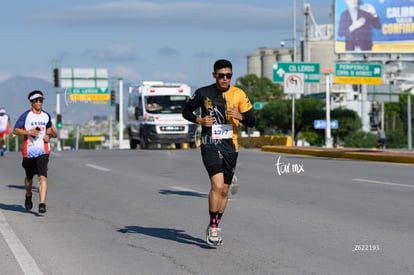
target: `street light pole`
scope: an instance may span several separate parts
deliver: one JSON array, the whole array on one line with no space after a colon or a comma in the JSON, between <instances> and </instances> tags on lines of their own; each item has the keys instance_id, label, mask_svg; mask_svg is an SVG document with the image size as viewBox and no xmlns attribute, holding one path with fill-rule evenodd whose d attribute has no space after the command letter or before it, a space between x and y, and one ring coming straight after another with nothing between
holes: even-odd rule
<instances>
[{"instance_id":1,"label":"street light pole","mask_svg":"<svg viewBox=\"0 0 414 275\"><path fill-rule=\"evenodd\" d=\"M60 113L61 115L60 104L60 93L58 90L56 93L56 118ZM61 151L62 150L61 143L60 135L61 133L61 129L57 129L58 133L57 142L57 151ZM57 124L57 121L56 122ZM57 125L56 126L57 128Z\"/></svg>"},{"instance_id":2,"label":"street light pole","mask_svg":"<svg viewBox=\"0 0 414 275\"><path fill-rule=\"evenodd\" d=\"M119 146L120 150L122 148L123 136L123 130L124 126L123 121L123 80L122 78L118 78L119 86Z\"/></svg>"},{"instance_id":3,"label":"street light pole","mask_svg":"<svg viewBox=\"0 0 414 275\"><path fill-rule=\"evenodd\" d=\"M296 0L293 0L293 62L297 61L296 60L297 50L296 43L297 45L296 26Z\"/></svg>"},{"instance_id":4,"label":"street light pole","mask_svg":"<svg viewBox=\"0 0 414 275\"><path fill-rule=\"evenodd\" d=\"M296 0L293 0L293 62L296 62L297 50L296 43L297 45L296 39L297 41L296 32ZM294 139L295 133L295 101L296 93L292 94L292 115L291 130L292 146L295 146L295 137Z\"/></svg>"},{"instance_id":5,"label":"street light pole","mask_svg":"<svg viewBox=\"0 0 414 275\"><path fill-rule=\"evenodd\" d=\"M326 112L326 117L325 138L325 144L326 148L333 148L333 143L331 135L331 128L330 107L330 75L333 71L332 68L323 68L321 72L325 74L326 80L326 108L325 106Z\"/></svg>"},{"instance_id":6,"label":"street light pole","mask_svg":"<svg viewBox=\"0 0 414 275\"><path fill-rule=\"evenodd\" d=\"M412 150L412 131L411 114L411 93L413 92L413 88L412 87L407 95L407 111L408 135L408 150Z\"/></svg>"}]
</instances>

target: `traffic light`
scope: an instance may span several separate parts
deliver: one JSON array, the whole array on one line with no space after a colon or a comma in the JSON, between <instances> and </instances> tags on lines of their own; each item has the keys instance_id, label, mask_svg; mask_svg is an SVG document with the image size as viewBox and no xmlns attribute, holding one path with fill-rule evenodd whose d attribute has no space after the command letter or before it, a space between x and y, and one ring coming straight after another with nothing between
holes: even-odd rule
<instances>
[{"instance_id":1,"label":"traffic light","mask_svg":"<svg viewBox=\"0 0 414 275\"><path fill-rule=\"evenodd\" d=\"M116 92L115 90L111 90L110 99L110 103L112 107L116 105Z\"/></svg>"},{"instance_id":2,"label":"traffic light","mask_svg":"<svg viewBox=\"0 0 414 275\"><path fill-rule=\"evenodd\" d=\"M62 116L61 114L57 114L56 122L56 126L58 129L62 128Z\"/></svg>"},{"instance_id":3,"label":"traffic light","mask_svg":"<svg viewBox=\"0 0 414 275\"><path fill-rule=\"evenodd\" d=\"M119 115L120 107L118 102L115 107L115 121L119 121Z\"/></svg>"},{"instance_id":4,"label":"traffic light","mask_svg":"<svg viewBox=\"0 0 414 275\"><path fill-rule=\"evenodd\" d=\"M380 123L380 115L378 106L376 104L372 104L371 109L371 110L369 113L369 118L371 130L373 131L377 130Z\"/></svg>"},{"instance_id":5,"label":"traffic light","mask_svg":"<svg viewBox=\"0 0 414 275\"><path fill-rule=\"evenodd\" d=\"M58 68L54 68L53 72L54 82L54 87L58 87L60 86L59 79L59 70Z\"/></svg>"}]
</instances>

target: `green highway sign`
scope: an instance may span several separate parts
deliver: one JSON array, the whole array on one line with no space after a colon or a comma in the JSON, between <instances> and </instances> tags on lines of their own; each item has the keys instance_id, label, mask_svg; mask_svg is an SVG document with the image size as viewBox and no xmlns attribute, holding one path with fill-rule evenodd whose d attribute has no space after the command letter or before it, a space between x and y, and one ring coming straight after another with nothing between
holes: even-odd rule
<instances>
[{"instance_id":1,"label":"green highway sign","mask_svg":"<svg viewBox=\"0 0 414 275\"><path fill-rule=\"evenodd\" d=\"M254 110L260 110L269 102L254 102L253 107Z\"/></svg>"},{"instance_id":2,"label":"green highway sign","mask_svg":"<svg viewBox=\"0 0 414 275\"><path fill-rule=\"evenodd\" d=\"M110 97L109 88L69 88L69 98L71 101L98 102L98 101L103 103L106 101L110 100Z\"/></svg>"},{"instance_id":3,"label":"green highway sign","mask_svg":"<svg viewBox=\"0 0 414 275\"><path fill-rule=\"evenodd\" d=\"M304 73L304 83L320 83L320 63L306 63L300 62L296 63L288 62L275 62L273 65L273 82L277 82L284 83L284 77L285 73Z\"/></svg>"},{"instance_id":4,"label":"green highway sign","mask_svg":"<svg viewBox=\"0 0 414 275\"><path fill-rule=\"evenodd\" d=\"M382 84L382 64L357 63L336 63L335 68L335 84L357 84L364 85L362 84L374 85L378 85Z\"/></svg>"},{"instance_id":5,"label":"green highway sign","mask_svg":"<svg viewBox=\"0 0 414 275\"><path fill-rule=\"evenodd\" d=\"M70 88L70 93L73 94L109 94L109 88Z\"/></svg>"}]
</instances>

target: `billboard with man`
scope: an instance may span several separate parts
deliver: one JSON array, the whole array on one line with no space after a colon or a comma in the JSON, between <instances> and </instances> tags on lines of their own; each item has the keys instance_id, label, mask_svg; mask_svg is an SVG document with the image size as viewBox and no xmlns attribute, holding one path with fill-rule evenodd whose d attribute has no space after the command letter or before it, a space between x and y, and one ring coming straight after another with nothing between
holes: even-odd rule
<instances>
[{"instance_id":1,"label":"billboard with man","mask_svg":"<svg viewBox=\"0 0 414 275\"><path fill-rule=\"evenodd\" d=\"M354 53L358 52L365 53L414 53L414 1L410 0L335 0L335 53Z\"/></svg>"}]
</instances>

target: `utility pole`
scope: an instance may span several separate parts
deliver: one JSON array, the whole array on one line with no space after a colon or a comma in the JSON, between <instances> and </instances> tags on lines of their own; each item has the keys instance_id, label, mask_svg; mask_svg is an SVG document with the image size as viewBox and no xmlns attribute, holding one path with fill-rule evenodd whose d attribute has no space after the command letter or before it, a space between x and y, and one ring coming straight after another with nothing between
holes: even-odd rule
<instances>
[{"instance_id":1,"label":"utility pole","mask_svg":"<svg viewBox=\"0 0 414 275\"><path fill-rule=\"evenodd\" d=\"M113 148L113 133L112 120L113 122L112 118L112 114L109 119L109 149L112 150Z\"/></svg>"},{"instance_id":2,"label":"utility pole","mask_svg":"<svg viewBox=\"0 0 414 275\"><path fill-rule=\"evenodd\" d=\"M370 131L369 121L367 105L367 86L368 85L364 84L362 85L361 86L361 111L362 129L363 131L368 132Z\"/></svg>"},{"instance_id":3,"label":"utility pole","mask_svg":"<svg viewBox=\"0 0 414 275\"><path fill-rule=\"evenodd\" d=\"M412 150L412 131L411 114L411 98L412 94L411 93L413 92L413 88L411 88L407 95L407 120L408 126L407 124L408 132L408 149L411 150Z\"/></svg>"},{"instance_id":4,"label":"utility pole","mask_svg":"<svg viewBox=\"0 0 414 275\"><path fill-rule=\"evenodd\" d=\"M123 121L123 80L122 78L118 78L119 86L119 149L120 147L121 149L124 136L123 138L123 130L124 126Z\"/></svg>"},{"instance_id":5,"label":"utility pole","mask_svg":"<svg viewBox=\"0 0 414 275\"><path fill-rule=\"evenodd\" d=\"M296 62L297 50L296 43L297 45L296 39L297 41L296 30L296 0L293 0L293 62ZM292 146L295 146L295 137L294 139L295 133L295 100L296 94L292 94L292 111L291 128L291 132Z\"/></svg>"},{"instance_id":6,"label":"utility pole","mask_svg":"<svg viewBox=\"0 0 414 275\"><path fill-rule=\"evenodd\" d=\"M60 116L60 94L58 90L56 93L56 119L57 117L56 123L58 123L58 116ZM56 125L58 133L57 142L57 151L61 151L62 150L61 147L60 132L61 128Z\"/></svg>"},{"instance_id":7,"label":"utility pole","mask_svg":"<svg viewBox=\"0 0 414 275\"><path fill-rule=\"evenodd\" d=\"M305 0L303 4L304 24L304 36L303 51L303 55L302 60L305 62L310 62L311 58L310 53L309 32L309 18L311 14L311 9L310 4L306 3L306 1ZM305 85L305 89L304 93L307 94L311 93L310 92L310 85L311 84L307 83Z\"/></svg>"},{"instance_id":8,"label":"utility pole","mask_svg":"<svg viewBox=\"0 0 414 275\"><path fill-rule=\"evenodd\" d=\"M57 141L57 151L61 151L61 142L60 138L61 124L61 119L60 100L60 93L59 89L61 85L60 76L60 69L57 64L53 69L53 73L54 87L57 89L56 94L56 126L58 134Z\"/></svg>"},{"instance_id":9,"label":"utility pole","mask_svg":"<svg viewBox=\"0 0 414 275\"><path fill-rule=\"evenodd\" d=\"M326 112L326 117L325 138L325 147L328 148L333 148L333 143L331 135L331 129L330 108L330 75L333 71L333 69L331 68L323 68L321 72L325 74L326 80L326 108L325 106Z\"/></svg>"}]
</instances>

